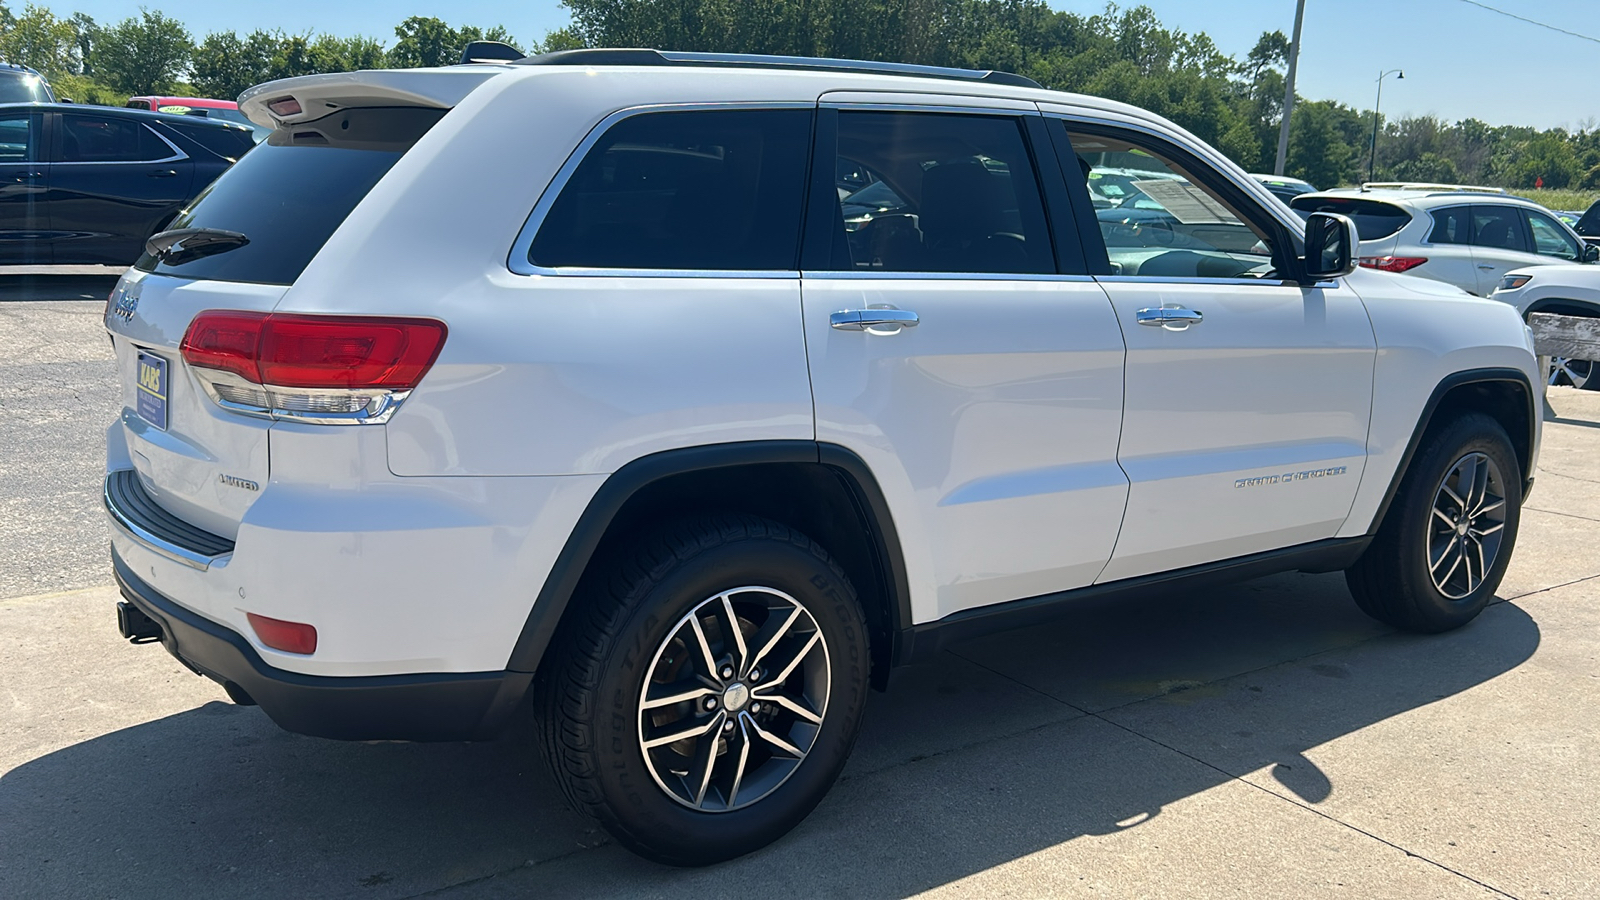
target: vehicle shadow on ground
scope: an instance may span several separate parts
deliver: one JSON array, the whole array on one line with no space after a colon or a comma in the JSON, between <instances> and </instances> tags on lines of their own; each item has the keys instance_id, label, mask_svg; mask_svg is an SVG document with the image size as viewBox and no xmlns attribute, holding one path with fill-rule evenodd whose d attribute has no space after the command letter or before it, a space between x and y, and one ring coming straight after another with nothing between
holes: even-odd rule
<instances>
[{"instance_id":1,"label":"vehicle shadow on ground","mask_svg":"<svg viewBox=\"0 0 1600 900\"><path fill-rule=\"evenodd\" d=\"M119 281L119 275L80 275L38 274L20 275L0 273L0 301L55 301L88 300L105 302L109 294Z\"/></svg>"},{"instance_id":2,"label":"vehicle shadow on ground","mask_svg":"<svg viewBox=\"0 0 1600 900\"><path fill-rule=\"evenodd\" d=\"M455 885L453 896L721 896L790 883L809 895L900 897L950 882L1078 837L1138 829L1172 804L1266 767L1285 788L1312 805L1339 788L1302 755L1316 746L1473 687L1514 668L1532 655L1541 640L1536 623L1513 604L1498 603L1465 630L1429 639L1393 634L1359 616L1337 576L1288 575L1208 592L1077 611L1055 624L962 644L937 663L908 670L869 706L867 728L844 778L818 810L789 837L762 852L706 870L670 870L634 858L565 806L539 760L527 716L500 742L476 745L341 744L282 733L255 710L216 703L73 745L20 766L0 779L0 894L7 896L405 896Z\"/></svg>"}]
</instances>

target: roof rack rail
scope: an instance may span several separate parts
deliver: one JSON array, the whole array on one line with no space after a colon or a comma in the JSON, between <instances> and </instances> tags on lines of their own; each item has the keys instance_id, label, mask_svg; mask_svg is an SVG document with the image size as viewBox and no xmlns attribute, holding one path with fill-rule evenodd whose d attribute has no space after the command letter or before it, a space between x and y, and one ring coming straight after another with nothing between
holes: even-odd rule
<instances>
[{"instance_id":1,"label":"roof rack rail","mask_svg":"<svg viewBox=\"0 0 1600 900\"><path fill-rule=\"evenodd\" d=\"M1456 192L1506 194L1505 190L1500 188L1481 186L1415 182L1366 182L1361 185L1361 191L1378 190L1391 190L1442 193Z\"/></svg>"},{"instance_id":2,"label":"roof rack rail","mask_svg":"<svg viewBox=\"0 0 1600 900\"><path fill-rule=\"evenodd\" d=\"M459 64L464 65L478 63L495 63L504 64L526 58L524 53L509 44L498 41L472 41L464 48Z\"/></svg>"},{"instance_id":3,"label":"roof rack rail","mask_svg":"<svg viewBox=\"0 0 1600 900\"><path fill-rule=\"evenodd\" d=\"M735 67L900 75L970 81L1021 87L1042 88L1036 81L1013 73L873 61L747 54L663 51L651 49L620 49L601 48L558 51L514 60L513 65L615 66L668 66Z\"/></svg>"}]
</instances>

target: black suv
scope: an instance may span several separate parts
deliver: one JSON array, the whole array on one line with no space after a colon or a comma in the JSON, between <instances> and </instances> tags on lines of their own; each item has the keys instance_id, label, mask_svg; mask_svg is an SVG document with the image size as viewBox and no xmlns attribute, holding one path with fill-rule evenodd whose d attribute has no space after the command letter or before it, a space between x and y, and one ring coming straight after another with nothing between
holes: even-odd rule
<instances>
[{"instance_id":1,"label":"black suv","mask_svg":"<svg viewBox=\"0 0 1600 900\"><path fill-rule=\"evenodd\" d=\"M0 62L0 103L37 102L53 103L57 99L48 82L40 73L26 66L17 64Z\"/></svg>"},{"instance_id":2,"label":"black suv","mask_svg":"<svg viewBox=\"0 0 1600 900\"><path fill-rule=\"evenodd\" d=\"M161 228L255 143L249 128L219 121L117 108L32 102L0 104L0 264L91 264L130 265L142 254L145 240Z\"/></svg>"}]
</instances>

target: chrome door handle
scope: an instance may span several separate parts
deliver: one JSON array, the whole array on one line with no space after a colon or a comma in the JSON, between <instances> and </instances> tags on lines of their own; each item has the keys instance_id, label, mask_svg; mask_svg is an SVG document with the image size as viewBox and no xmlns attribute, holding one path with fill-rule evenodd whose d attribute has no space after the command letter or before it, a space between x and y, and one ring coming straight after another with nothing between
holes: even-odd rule
<instances>
[{"instance_id":1,"label":"chrome door handle","mask_svg":"<svg viewBox=\"0 0 1600 900\"><path fill-rule=\"evenodd\" d=\"M1186 325L1197 324L1203 321L1203 314L1199 311L1181 308L1145 308L1137 311L1136 320L1139 324L1149 326Z\"/></svg>"},{"instance_id":2,"label":"chrome door handle","mask_svg":"<svg viewBox=\"0 0 1600 900\"><path fill-rule=\"evenodd\" d=\"M920 318L915 312L897 309L865 309L863 310L842 310L830 314L830 326L835 329L859 331L874 327L885 326L913 327L919 324Z\"/></svg>"}]
</instances>

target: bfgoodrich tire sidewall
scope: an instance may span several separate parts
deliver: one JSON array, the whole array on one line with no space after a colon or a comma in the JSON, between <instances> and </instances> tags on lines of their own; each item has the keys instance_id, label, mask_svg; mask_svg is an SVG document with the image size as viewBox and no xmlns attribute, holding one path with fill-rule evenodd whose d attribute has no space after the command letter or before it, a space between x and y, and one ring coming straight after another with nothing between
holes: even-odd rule
<instances>
[{"instance_id":1,"label":"bfgoodrich tire sidewall","mask_svg":"<svg viewBox=\"0 0 1600 900\"><path fill-rule=\"evenodd\" d=\"M853 746L867 693L870 669L867 642L853 591L847 581L825 561L796 546L769 541L747 541L715 548L681 565L650 591L624 626L595 692L605 707L595 711L597 772L605 800L619 821L618 838L644 856L671 864L701 864L738 856L772 842L798 824L820 801L838 777ZM747 807L727 812L699 812L670 799L650 775L638 745L638 696L656 651L682 616L700 602L732 587L767 586L800 600L816 620L827 646L832 680L821 731L801 766L773 793Z\"/></svg>"}]
</instances>

